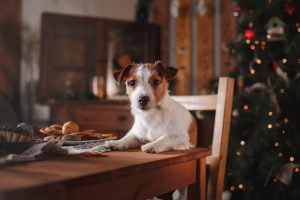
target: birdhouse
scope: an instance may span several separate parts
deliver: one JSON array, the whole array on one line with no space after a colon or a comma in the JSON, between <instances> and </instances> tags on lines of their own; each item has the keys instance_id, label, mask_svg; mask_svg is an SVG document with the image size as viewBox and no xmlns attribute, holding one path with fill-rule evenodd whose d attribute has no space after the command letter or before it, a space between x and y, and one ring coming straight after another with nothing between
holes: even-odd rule
<instances>
[{"instance_id":1,"label":"birdhouse","mask_svg":"<svg viewBox=\"0 0 300 200\"><path fill-rule=\"evenodd\" d=\"M267 30L267 39L270 41L278 41L287 39L285 37L284 27L287 25L282 21L278 17L275 16L271 18L265 26L265 27Z\"/></svg>"}]
</instances>

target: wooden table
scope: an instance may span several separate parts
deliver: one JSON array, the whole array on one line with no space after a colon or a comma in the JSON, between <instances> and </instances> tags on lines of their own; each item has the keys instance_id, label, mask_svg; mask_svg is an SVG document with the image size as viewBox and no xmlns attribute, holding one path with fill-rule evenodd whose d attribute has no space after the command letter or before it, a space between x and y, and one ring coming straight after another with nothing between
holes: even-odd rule
<instances>
[{"instance_id":1,"label":"wooden table","mask_svg":"<svg viewBox=\"0 0 300 200\"><path fill-rule=\"evenodd\" d=\"M200 193L200 190L205 191L205 157L211 155L211 150L204 148L196 148L188 150L164 152L159 154L147 154L138 149L134 149L123 151L106 152L100 157L68 156L49 155L40 157L41 161L18 164L8 165L0 167L0 200L43 199L49 199L57 200L64 199L80 200L85 199L89 200L96 199L106 200L107 199L118 200L145 199L160 195L173 190L189 185L188 190L188 197L191 199L201 199L205 198L205 192Z\"/></svg>"}]
</instances>

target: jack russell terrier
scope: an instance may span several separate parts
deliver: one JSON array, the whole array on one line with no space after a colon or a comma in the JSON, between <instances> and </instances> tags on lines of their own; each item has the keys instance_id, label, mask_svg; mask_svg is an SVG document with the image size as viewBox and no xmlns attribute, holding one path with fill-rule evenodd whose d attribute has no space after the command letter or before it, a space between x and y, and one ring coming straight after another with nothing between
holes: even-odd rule
<instances>
[{"instance_id":1,"label":"jack russell terrier","mask_svg":"<svg viewBox=\"0 0 300 200\"><path fill-rule=\"evenodd\" d=\"M113 75L118 84L122 83L126 83L126 92L130 98L131 106L131 111L134 117L134 123L132 128L122 139L114 141L109 141L105 142L105 147L117 150L122 150L141 147L141 151L148 153L159 153L164 151L177 150L182 150L196 147L197 139L197 125L195 119L188 110L169 96L168 89L169 85L167 81L172 79L176 76L178 69L164 65L162 62L159 61L154 64L150 63L142 64L133 64L129 65L123 69L115 71ZM182 199L186 194L186 187L176 190L173 195L173 199Z\"/></svg>"}]
</instances>

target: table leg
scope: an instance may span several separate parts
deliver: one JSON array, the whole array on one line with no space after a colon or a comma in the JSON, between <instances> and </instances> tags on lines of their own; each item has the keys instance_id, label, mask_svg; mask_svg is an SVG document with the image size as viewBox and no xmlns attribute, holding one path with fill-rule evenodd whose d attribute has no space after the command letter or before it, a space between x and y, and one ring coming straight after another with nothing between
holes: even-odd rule
<instances>
[{"instance_id":1,"label":"table leg","mask_svg":"<svg viewBox=\"0 0 300 200\"><path fill-rule=\"evenodd\" d=\"M188 186L188 200L196 200L194 199L201 200L205 200L206 198L206 159L205 157L203 158L197 159L196 166L196 183L192 184Z\"/></svg>"}]
</instances>

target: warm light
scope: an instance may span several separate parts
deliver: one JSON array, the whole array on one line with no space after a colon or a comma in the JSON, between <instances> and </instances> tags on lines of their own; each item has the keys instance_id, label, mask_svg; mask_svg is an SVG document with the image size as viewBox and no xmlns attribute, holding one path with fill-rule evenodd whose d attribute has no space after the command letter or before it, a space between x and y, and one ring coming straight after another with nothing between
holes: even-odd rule
<instances>
[{"instance_id":1,"label":"warm light","mask_svg":"<svg viewBox=\"0 0 300 200\"><path fill-rule=\"evenodd\" d=\"M282 133L285 133L285 130L282 130Z\"/></svg>"},{"instance_id":2,"label":"warm light","mask_svg":"<svg viewBox=\"0 0 300 200\"><path fill-rule=\"evenodd\" d=\"M279 157L282 157L282 153L279 153Z\"/></svg>"},{"instance_id":3,"label":"warm light","mask_svg":"<svg viewBox=\"0 0 300 200\"><path fill-rule=\"evenodd\" d=\"M299 168L295 168L295 172L299 172Z\"/></svg>"},{"instance_id":4,"label":"warm light","mask_svg":"<svg viewBox=\"0 0 300 200\"><path fill-rule=\"evenodd\" d=\"M238 151L237 150L237 155L241 155L242 154Z\"/></svg>"},{"instance_id":5,"label":"warm light","mask_svg":"<svg viewBox=\"0 0 300 200\"><path fill-rule=\"evenodd\" d=\"M235 187L233 186L231 186L231 190L234 191L235 189Z\"/></svg>"},{"instance_id":6,"label":"warm light","mask_svg":"<svg viewBox=\"0 0 300 200\"><path fill-rule=\"evenodd\" d=\"M290 157L290 161L294 161L294 158L292 157Z\"/></svg>"},{"instance_id":7,"label":"warm light","mask_svg":"<svg viewBox=\"0 0 300 200\"><path fill-rule=\"evenodd\" d=\"M284 93L284 89L282 89L281 88L280 93Z\"/></svg>"},{"instance_id":8,"label":"warm light","mask_svg":"<svg viewBox=\"0 0 300 200\"><path fill-rule=\"evenodd\" d=\"M259 45L259 41L255 41L256 46L258 43Z\"/></svg>"},{"instance_id":9,"label":"warm light","mask_svg":"<svg viewBox=\"0 0 300 200\"><path fill-rule=\"evenodd\" d=\"M269 116L272 116L274 114L271 112L269 112Z\"/></svg>"},{"instance_id":10,"label":"warm light","mask_svg":"<svg viewBox=\"0 0 300 200\"><path fill-rule=\"evenodd\" d=\"M268 3L271 3L271 0L268 0Z\"/></svg>"},{"instance_id":11,"label":"warm light","mask_svg":"<svg viewBox=\"0 0 300 200\"><path fill-rule=\"evenodd\" d=\"M269 124L268 127L270 130L272 128L272 124Z\"/></svg>"},{"instance_id":12,"label":"warm light","mask_svg":"<svg viewBox=\"0 0 300 200\"><path fill-rule=\"evenodd\" d=\"M298 32L300 32L300 28L298 28Z\"/></svg>"},{"instance_id":13,"label":"warm light","mask_svg":"<svg viewBox=\"0 0 300 200\"><path fill-rule=\"evenodd\" d=\"M242 189L243 187L242 183L241 185L240 183L239 188Z\"/></svg>"},{"instance_id":14,"label":"warm light","mask_svg":"<svg viewBox=\"0 0 300 200\"><path fill-rule=\"evenodd\" d=\"M248 108L248 106L246 105L244 105L244 109L247 110Z\"/></svg>"},{"instance_id":15,"label":"warm light","mask_svg":"<svg viewBox=\"0 0 300 200\"><path fill-rule=\"evenodd\" d=\"M263 45L265 45L265 42L263 41L260 43Z\"/></svg>"},{"instance_id":16,"label":"warm light","mask_svg":"<svg viewBox=\"0 0 300 200\"><path fill-rule=\"evenodd\" d=\"M255 46L253 45L251 45L251 49L254 50L255 48Z\"/></svg>"},{"instance_id":17,"label":"warm light","mask_svg":"<svg viewBox=\"0 0 300 200\"><path fill-rule=\"evenodd\" d=\"M250 43L250 39L247 39L246 42L248 45Z\"/></svg>"},{"instance_id":18,"label":"warm light","mask_svg":"<svg viewBox=\"0 0 300 200\"><path fill-rule=\"evenodd\" d=\"M251 74L254 74L255 72L256 71L252 69L251 72Z\"/></svg>"},{"instance_id":19,"label":"warm light","mask_svg":"<svg viewBox=\"0 0 300 200\"><path fill-rule=\"evenodd\" d=\"M288 119L286 117L284 120L285 123L288 123Z\"/></svg>"},{"instance_id":20,"label":"warm light","mask_svg":"<svg viewBox=\"0 0 300 200\"><path fill-rule=\"evenodd\" d=\"M246 143L243 141L241 141L240 144L243 145Z\"/></svg>"},{"instance_id":21,"label":"warm light","mask_svg":"<svg viewBox=\"0 0 300 200\"><path fill-rule=\"evenodd\" d=\"M276 126L279 126L279 123L276 123Z\"/></svg>"},{"instance_id":22,"label":"warm light","mask_svg":"<svg viewBox=\"0 0 300 200\"><path fill-rule=\"evenodd\" d=\"M287 76L287 72L284 72L285 76Z\"/></svg>"},{"instance_id":23,"label":"warm light","mask_svg":"<svg viewBox=\"0 0 300 200\"><path fill-rule=\"evenodd\" d=\"M257 63L260 64L261 64L261 60L259 59L257 59Z\"/></svg>"},{"instance_id":24,"label":"warm light","mask_svg":"<svg viewBox=\"0 0 300 200\"><path fill-rule=\"evenodd\" d=\"M277 179L275 177L274 182L277 182Z\"/></svg>"},{"instance_id":25,"label":"warm light","mask_svg":"<svg viewBox=\"0 0 300 200\"><path fill-rule=\"evenodd\" d=\"M260 47L264 50L265 50L265 46Z\"/></svg>"},{"instance_id":26,"label":"warm light","mask_svg":"<svg viewBox=\"0 0 300 200\"><path fill-rule=\"evenodd\" d=\"M241 7L237 7L236 10L239 11L241 10Z\"/></svg>"},{"instance_id":27,"label":"warm light","mask_svg":"<svg viewBox=\"0 0 300 200\"><path fill-rule=\"evenodd\" d=\"M267 39L270 39L271 37L271 35L267 35Z\"/></svg>"},{"instance_id":28,"label":"warm light","mask_svg":"<svg viewBox=\"0 0 300 200\"><path fill-rule=\"evenodd\" d=\"M279 144L277 141L275 144L276 148Z\"/></svg>"},{"instance_id":29,"label":"warm light","mask_svg":"<svg viewBox=\"0 0 300 200\"><path fill-rule=\"evenodd\" d=\"M232 49L232 53L236 53L236 50L234 49Z\"/></svg>"},{"instance_id":30,"label":"warm light","mask_svg":"<svg viewBox=\"0 0 300 200\"><path fill-rule=\"evenodd\" d=\"M298 63L300 63L300 59L298 59Z\"/></svg>"},{"instance_id":31,"label":"warm light","mask_svg":"<svg viewBox=\"0 0 300 200\"><path fill-rule=\"evenodd\" d=\"M300 25L299 23L296 23L296 26L299 27Z\"/></svg>"},{"instance_id":32,"label":"warm light","mask_svg":"<svg viewBox=\"0 0 300 200\"><path fill-rule=\"evenodd\" d=\"M253 13L253 9L250 9L249 12L252 13Z\"/></svg>"},{"instance_id":33,"label":"warm light","mask_svg":"<svg viewBox=\"0 0 300 200\"><path fill-rule=\"evenodd\" d=\"M283 60L282 58L282 62L285 63L287 62L287 59L284 58Z\"/></svg>"}]
</instances>

